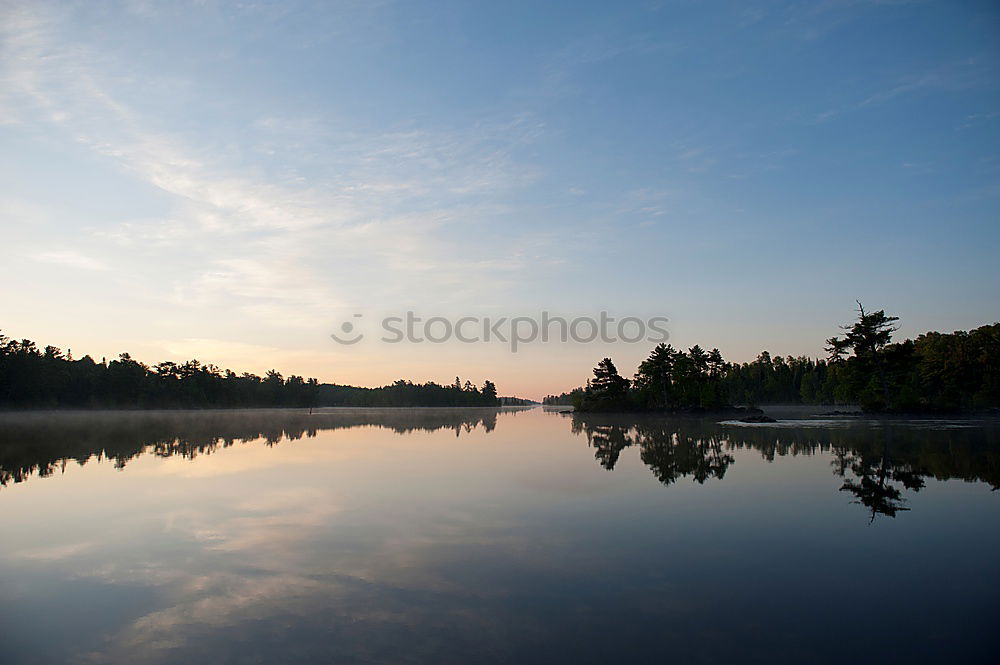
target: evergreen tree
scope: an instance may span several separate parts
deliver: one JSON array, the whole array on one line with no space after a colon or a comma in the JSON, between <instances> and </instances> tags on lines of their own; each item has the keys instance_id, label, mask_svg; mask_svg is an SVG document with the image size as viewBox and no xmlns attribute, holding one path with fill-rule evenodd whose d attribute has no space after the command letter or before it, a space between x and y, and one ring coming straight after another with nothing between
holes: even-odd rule
<instances>
[{"instance_id":1,"label":"evergreen tree","mask_svg":"<svg viewBox=\"0 0 1000 665\"><path fill-rule=\"evenodd\" d=\"M672 381L673 366L677 352L672 346L661 343L653 349L648 358L641 363L635 376L635 388L641 394L640 401L647 406L665 408L670 405L670 392Z\"/></svg>"},{"instance_id":2,"label":"evergreen tree","mask_svg":"<svg viewBox=\"0 0 1000 665\"><path fill-rule=\"evenodd\" d=\"M594 378L589 382L583 402L584 408L594 410L606 410L619 409L627 407L629 381L621 376L610 358L603 358L593 370Z\"/></svg>"},{"instance_id":3,"label":"evergreen tree","mask_svg":"<svg viewBox=\"0 0 1000 665\"><path fill-rule=\"evenodd\" d=\"M841 327L847 331L843 339L833 337L828 342L829 348L835 350L852 349L856 357L865 361L873 368L878 378L882 393L884 408L892 405L883 354L884 349L891 341L892 333L899 329L894 324L899 317L887 316L883 310L866 313L861 302L857 300L858 308L858 320L852 325Z\"/></svg>"},{"instance_id":4,"label":"evergreen tree","mask_svg":"<svg viewBox=\"0 0 1000 665\"><path fill-rule=\"evenodd\" d=\"M497 402L497 390L495 384L489 380L485 380L481 393L483 403L487 405L495 405Z\"/></svg>"}]
</instances>

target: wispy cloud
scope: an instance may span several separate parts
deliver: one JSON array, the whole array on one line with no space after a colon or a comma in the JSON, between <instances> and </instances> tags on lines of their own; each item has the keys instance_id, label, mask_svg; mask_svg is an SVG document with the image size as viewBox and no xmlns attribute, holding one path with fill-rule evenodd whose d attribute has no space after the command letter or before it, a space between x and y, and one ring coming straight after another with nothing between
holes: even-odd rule
<instances>
[{"instance_id":1,"label":"wispy cloud","mask_svg":"<svg viewBox=\"0 0 1000 665\"><path fill-rule=\"evenodd\" d=\"M834 119L846 113L859 111L889 103L902 97L911 95L960 91L987 85L995 85L987 69L975 57L939 66L927 71L898 77L879 88L869 91L852 102L817 113L812 117L815 123L820 124Z\"/></svg>"},{"instance_id":2,"label":"wispy cloud","mask_svg":"<svg viewBox=\"0 0 1000 665\"><path fill-rule=\"evenodd\" d=\"M468 251L443 237L448 228L486 223L482 214L509 192L536 182L541 173L516 155L544 129L529 113L484 120L453 128L401 127L378 131L348 130L317 117L265 113L239 129L240 143L197 145L198 136L164 129L130 101L116 72L123 66L104 52L64 37L66 16L41 6L13 5L4 29L3 116L14 122L43 122L169 196L173 210L168 218L123 220L94 229L94 235L120 245L153 249L165 257L177 252L201 257L195 272L172 272L167 261L162 266L172 287L164 296L173 302L210 307L216 304L254 316L309 326L327 310L352 299L402 296L436 289L442 293L471 295L472 288L456 291L454 286L498 285L524 279L516 270L525 266L514 248L535 245L544 234L514 230L480 257L483 247ZM70 252L42 252L36 259L94 269L107 268L101 261ZM271 155L274 173L265 173L245 158L246 151Z\"/></svg>"},{"instance_id":3,"label":"wispy cloud","mask_svg":"<svg viewBox=\"0 0 1000 665\"><path fill-rule=\"evenodd\" d=\"M36 261L87 270L107 270L109 266L98 260L74 250L56 250L35 253L30 256Z\"/></svg>"}]
</instances>

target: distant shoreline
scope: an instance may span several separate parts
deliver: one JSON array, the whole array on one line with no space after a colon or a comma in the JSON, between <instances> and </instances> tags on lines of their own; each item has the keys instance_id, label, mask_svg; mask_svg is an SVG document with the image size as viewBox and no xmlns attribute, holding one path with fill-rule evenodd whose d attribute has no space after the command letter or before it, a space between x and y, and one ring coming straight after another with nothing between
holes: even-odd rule
<instances>
[{"instance_id":1,"label":"distant shoreline","mask_svg":"<svg viewBox=\"0 0 1000 665\"><path fill-rule=\"evenodd\" d=\"M0 408L0 416L10 414L77 413L81 414L98 413L145 413L214 412L227 413L272 411L286 413L313 413L318 414L356 410L449 410L463 411L480 410L500 411L505 410L520 410L534 408L541 405L459 405L455 406L445 405L370 406L337 405L333 406L304 407L296 406L250 406L228 407L209 406L205 407L190 406L168 407L94 407L90 408L73 406L57 407Z\"/></svg>"}]
</instances>

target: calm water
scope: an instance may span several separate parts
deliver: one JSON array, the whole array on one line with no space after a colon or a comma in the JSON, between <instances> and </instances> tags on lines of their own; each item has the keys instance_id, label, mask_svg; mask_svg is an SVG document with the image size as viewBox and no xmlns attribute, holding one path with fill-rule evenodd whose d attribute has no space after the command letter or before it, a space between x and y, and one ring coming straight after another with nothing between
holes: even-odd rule
<instances>
[{"instance_id":1,"label":"calm water","mask_svg":"<svg viewBox=\"0 0 1000 665\"><path fill-rule=\"evenodd\" d=\"M1000 444L997 425L975 421L845 422L803 419L759 427L675 419L572 416L538 410L401 410L275 411L177 413L0 415L0 663L404 663L997 662L1000 647Z\"/></svg>"}]
</instances>

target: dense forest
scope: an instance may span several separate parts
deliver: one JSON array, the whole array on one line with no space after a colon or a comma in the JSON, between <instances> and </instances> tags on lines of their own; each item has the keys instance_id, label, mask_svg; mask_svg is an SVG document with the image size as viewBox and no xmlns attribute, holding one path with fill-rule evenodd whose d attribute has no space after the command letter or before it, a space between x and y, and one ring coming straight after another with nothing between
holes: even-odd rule
<instances>
[{"instance_id":1,"label":"dense forest","mask_svg":"<svg viewBox=\"0 0 1000 665\"><path fill-rule=\"evenodd\" d=\"M454 385L442 385L431 382L419 384L401 380L381 388L364 388L320 383L315 379L292 375L287 377L272 369L263 377L248 373L239 374L193 360L182 363L162 362L151 367L123 353L115 360L96 362L89 355L76 359L53 345L41 349L31 340L14 340L0 334L0 408L222 408L346 406L495 406L500 403L495 384L488 380L479 388L456 377Z\"/></svg>"},{"instance_id":2,"label":"dense forest","mask_svg":"<svg viewBox=\"0 0 1000 665\"><path fill-rule=\"evenodd\" d=\"M481 389L466 380L463 384L457 376L452 385L443 385L432 382L417 384L403 380L398 380L390 385L377 388L368 388L331 384L320 384L317 403L322 406L390 407L411 406L498 406L501 402L494 383L487 379Z\"/></svg>"},{"instance_id":3,"label":"dense forest","mask_svg":"<svg viewBox=\"0 0 1000 665\"><path fill-rule=\"evenodd\" d=\"M583 388L578 388L569 392L565 392L558 395L548 395L543 398L542 404L555 406L559 405L563 406L574 405L574 397L578 394L582 393Z\"/></svg>"},{"instance_id":4,"label":"dense forest","mask_svg":"<svg viewBox=\"0 0 1000 665\"><path fill-rule=\"evenodd\" d=\"M858 319L852 324L843 327L843 335L826 340L827 359L780 357L764 351L752 363L727 363L716 348L706 352L697 344L686 352L661 343L640 365L631 381L621 376L610 358L603 359L593 370L594 376L585 387L559 396L549 396L544 403L561 404L569 398L577 409L588 411L629 410L713 409L735 404L859 404L864 410L887 412L979 411L1000 408L1000 323L948 334L932 331L899 343L891 342L898 318L886 315L884 311L866 312L859 302Z\"/></svg>"},{"instance_id":5,"label":"dense forest","mask_svg":"<svg viewBox=\"0 0 1000 665\"><path fill-rule=\"evenodd\" d=\"M501 406L529 406L536 405L539 403L533 400L509 396L502 396L498 398Z\"/></svg>"}]
</instances>

